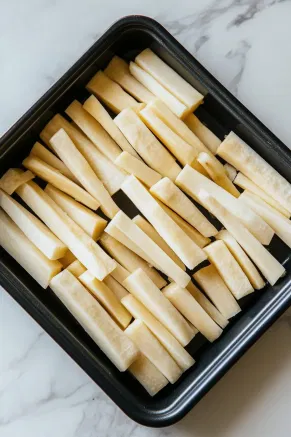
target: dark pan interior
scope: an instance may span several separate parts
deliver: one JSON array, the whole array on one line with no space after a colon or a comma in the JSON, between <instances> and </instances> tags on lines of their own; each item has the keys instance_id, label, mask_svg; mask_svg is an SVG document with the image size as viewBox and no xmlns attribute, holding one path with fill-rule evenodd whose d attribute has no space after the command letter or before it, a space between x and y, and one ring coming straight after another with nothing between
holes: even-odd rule
<instances>
[{"instance_id":1,"label":"dark pan interior","mask_svg":"<svg viewBox=\"0 0 291 437\"><path fill-rule=\"evenodd\" d=\"M213 344L206 341L200 334L196 336L187 348L197 361L196 365L185 373L175 385L169 385L153 398L127 373L120 373L103 354L49 289L44 291L35 282L16 262L0 248L0 281L7 290L56 340L124 411L135 420L148 426L164 426L175 422L188 412L194 405L258 337L289 305L289 289L291 272L290 249L276 237L269 249L287 269L287 275L274 287L266 286L264 290L256 292L239 302L244 311L231 321L220 339ZM105 67L115 53L128 60L133 59L143 48L150 47L182 76L206 96L204 105L195 112L221 139L231 130L235 131L291 182L291 156L290 151L240 104L157 23L144 17L132 17L124 19L115 24L84 56L0 141L0 176L10 167L19 165L39 136L41 130L54 114L63 112L73 99L83 102L89 95L84 86L98 69ZM123 193L118 193L115 198L120 207L132 217L137 212Z\"/></svg>"}]
</instances>

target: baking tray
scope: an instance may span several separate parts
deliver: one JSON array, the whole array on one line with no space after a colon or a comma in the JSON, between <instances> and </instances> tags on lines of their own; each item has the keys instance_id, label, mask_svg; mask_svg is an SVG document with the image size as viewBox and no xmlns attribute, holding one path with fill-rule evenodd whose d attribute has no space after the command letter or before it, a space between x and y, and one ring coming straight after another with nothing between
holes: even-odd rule
<instances>
[{"instance_id":1,"label":"baking tray","mask_svg":"<svg viewBox=\"0 0 291 437\"><path fill-rule=\"evenodd\" d=\"M87 335L49 289L44 291L4 250L0 248L0 283L10 294L86 372L129 417L145 426L158 427L170 425L181 419L287 308L291 301L291 272L290 249L274 237L270 250L286 268L288 274L273 287L268 286L262 291L258 291L240 301L243 311L229 325L219 340L212 344L208 343L199 333L187 348L197 361L196 365L187 371L177 383L169 385L153 398L127 373L120 373ZM232 129L247 142L276 169L291 182L291 152L208 72L156 21L143 16L128 16L116 22L60 80L2 137L0 143L0 175L9 167L19 165L38 137L41 130L54 114L65 109L70 102L76 98L82 101L89 95L84 86L97 70L104 67L115 53L129 60L146 47L150 47L183 77L205 95L205 102L197 112L200 118L221 138ZM116 199L127 213L124 195Z\"/></svg>"}]
</instances>

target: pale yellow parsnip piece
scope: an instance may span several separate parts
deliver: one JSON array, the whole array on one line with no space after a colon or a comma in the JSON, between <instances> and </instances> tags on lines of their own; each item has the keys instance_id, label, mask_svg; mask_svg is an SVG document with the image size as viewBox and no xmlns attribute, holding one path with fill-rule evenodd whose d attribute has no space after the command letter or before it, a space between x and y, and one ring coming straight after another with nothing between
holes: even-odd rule
<instances>
[{"instance_id":1,"label":"pale yellow parsnip piece","mask_svg":"<svg viewBox=\"0 0 291 437\"><path fill-rule=\"evenodd\" d=\"M4 191L9 195L12 195L14 191L16 191L19 186L35 178L35 175L30 171L24 171L21 169L15 168L11 168L7 170L7 172L1 177L0 182L0 188Z\"/></svg>"},{"instance_id":2,"label":"pale yellow parsnip piece","mask_svg":"<svg viewBox=\"0 0 291 437\"><path fill-rule=\"evenodd\" d=\"M142 182L147 186L150 187L160 180L162 176L154 170L147 166L145 163L131 155L130 153L126 152L122 152L115 161L116 166L117 165L128 173L134 175Z\"/></svg>"},{"instance_id":3,"label":"pale yellow parsnip piece","mask_svg":"<svg viewBox=\"0 0 291 437\"><path fill-rule=\"evenodd\" d=\"M112 275L108 275L103 281L107 286L115 295L118 300L121 301L121 299L128 295L129 294L127 290L116 280L114 278Z\"/></svg>"},{"instance_id":4,"label":"pale yellow parsnip piece","mask_svg":"<svg viewBox=\"0 0 291 437\"><path fill-rule=\"evenodd\" d=\"M116 266L114 270L112 271L111 276L117 281L121 284L123 284L123 282L130 274L130 272L120 264L116 260Z\"/></svg>"},{"instance_id":5,"label":"pale yellow parsnip piece","mask_svg":"<svg viewBox=\"0 0 291 437\"><path fill-rule=\"evenodd\" d=\"M208 128L197 118L195 114L189 114L184 120L185 123L188 127L200 140L209 150L211 152L215 155L218 148L221 143L221 140Z\"/></svg>"},{"instance_id":6,"label":"pale yellow parsnip piece","mask_svg":"<svg viewBox=\"0 0 291 437\"><path fill-rule=\"evenodd\" d=\"M224 164L224 169L228 177L231 181L235 183L236 182L234 182L237 175L237 170L231 165L227 163Z\"/></svg>"},{"instance_id":7,"label":"pale yellow parsnip piece","mask_svg":"<svg viewBox=\"0 0 291 437\"><path fill-rule=\"evenodd\" d=\"M66 254L61 258L58 261L63 265L61 266L65 269L66 268L76 260L76 258L74 254L69 250L67 250Z\"/></svg>"},{"instance_id":8,"label":"pale yellow parsnip piece","mask_svg":"<svg viewBox=\"0 0 291 437\"><path fill-rule=\"evenodd\" d=\"M141 352L140 355L131 365L127 370L137 379L139 383L143 386L150 396L154 396L168 384L168 380L165 377L149 359L144 355Z\"/></svg>"},{"instance_id":9,"label":"pale yellow parsnip piece","mask_svg":"<svg viewBox=\"0 0 291 437\"><path fill-rule=\"evenodd\" d=\"M86 267L80 262L81 261L76 260L71 263L71 264L67 266L66 270L67 270L77 278L83 274L83 273L87 271Z\"/></svg>"}]
</instances>

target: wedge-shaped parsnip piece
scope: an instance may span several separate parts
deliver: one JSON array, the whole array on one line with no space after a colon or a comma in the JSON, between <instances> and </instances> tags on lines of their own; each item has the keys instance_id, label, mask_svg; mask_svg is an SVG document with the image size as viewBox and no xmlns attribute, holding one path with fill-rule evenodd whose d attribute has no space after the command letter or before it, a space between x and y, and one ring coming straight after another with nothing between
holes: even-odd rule
<instances>
[{"instance_id":1,"label":"wedge-shaped parsnip piece","mask_svg":"<svg viewBox=\"0 0 291 437\"><path fill-rule=\"evenodd\" d=\"M120 264L116 261L116 268L112 271L111 275L115 280L121 284L123 284L123 282L130 274L130 272ZM113 241L115 240L113 239L112 239ZM105 239L106 241L106 238Z\"/></svg>"},{"instance_id":2,"label":"wedge-shaped parsnip piece","mask_svg":"<svg viewBox=\"0 0 291 437\"><path fill-rule=\"evenodd\" d=\"M17 193L22 199L51 230L69 249L84 266L96 277L101 280L113 271L116 266L115 261L108 256L83 230L35 183L29 182L18 188Z\"/></svg>"},{"instance_id":3,"label":"wedge-shaped parsnip piece","mask_svg":"<svg viewBox=\"0 0 291 437\"><path fill-rule=\"evenodd\" d=\"M199 246L192 240L189 237L176 223L163 209L140 182L133 176L129 176L122 186L122 189L153 226L181 260L188 268L192 269L207 258Z\"/></svg>"},{"instance_id":4,"label":"wedge-shaped parsnip piece","mask_svg":"<svg viewBox=\"0 0 291 437\"><path fill-rule=\"evenodd\" d=\"M151 187L150 192L156 197L173 210L191 225L199 231L203 236L208 237L215 235L218 231L201 212L189 199L169 178L164 178Z\"/></svg>"},{"instance_id":5,"label":"wedge-shaped parsnip piece","mask_svg":"<svg viewBox=\"0 0 291 437\"><path fill-rule=\"evenodd\" d=\"M76 258L74 254L69 250L67 250L66 254L61 258L57 260L63 265L61 266L65 269L66 268L76 260Z\"/></svg>"},{"instance_id":6,"label":"wedge-shaped parsnip piece","mask_svg":"<svg viewBox=\"0 0 291 437\"><path fill-rule=\"evenodd\" d=\"M187 164L176 179L176 184L184 191L194 199L208 209L202 198L199 198L199 193L201 190L205 190L212 196L218 200L221 204L238 218L262 244L269 244L274 234L273 230L257 214L245 205L242 205L236 198L213 182L202 175L189 166Z\"/></svg>"},{"instance_id":7,"label":"wedge-shaped parsnip piece","mask_svg":"<svg viewBox=\"0 0 291 437\"><path fill-rule=\"evenodd\" d=\"M168 383L168 381L165 377L149 359L144 355L141 352L140 355L131 365L128 370L138 381L145 389L149 394L150 396L154 396L165 387Z\"/></svg>"},{"instance_id":8,"label":"wedge-shaped parsnip piece","mask_svg":"<svg viewBox=\"0 0 291 437\"><path fill-rule=\"evenodd\" d=\"M275 200L291 214L291 184L282 176L258 154L232 131L225 139L218 148L217 153L220 156L240 171Z\"/></svg>"},{"instance_id":9,"label":"wedge-shaped parsnip piece","mask_svg":"<svg viewBox=\"0 0 291 437\"><path fill-rule=\"evenodd\" d=\"M205 152L201 152L197 159L199 163L203 166L211 178L215 183L223 188L235 197L239 197L240 192L236 188L227 175L225 171L224 167L216 158Z\"/></svg>"},{"instance_id":10,"label":"wedge-shaped parsnip piece","mask_svg":"<svg viewBox=\"0 0 291 437\"><path fill-rule=\"evenodd\" d=\"M179 287L177 284L173 283L167 286L162 290L164 295L184 316L188 320L211 342L217 339L221 334L222 330L210 317L203 309L193 297L187 289Z\"/></svg>"},{"instance_id":11,"label":"wedge-shaped parsnip piece","mask_svg":"<svg viewBox=\"0 0 291 437\"><path fill-rule=\"evenodd\" d=\"M83 264L80 261L76 260L75 259L67 268L67 270L71 273L77 278L83 274L83 273L87 271L87 270Z\"/></svg>"},{"instance_id":12,"label":"wedge-shaped parsnip piece","mask_svg":"<svg viewBox=\"0 0 291 437\"><path fill-rule=\"evenodd\" d=\"M169 91L189 108L189 112L193 112L203 101L203 95L187 82L167 64L163 61L150 49L145 49L135 58L135 62L143 69L151 75Z\"/></svg>"},{"instance_id":13,"label":"wedge-shaped parsnip piece","mask_svg":"<svg viewBox=\"0 0 291 437\"><path fill-rule=\"evenodd\" d=\"M215 199L204 192L200 194L204 196L204 201L207 205L209 209L232 235L238 242L271 285L275 284L279 278L285 274L285 269L273 256L241 223L237 218Z\"/></svg>"},{"instance_id":14,"label":"wedge-shaped parsnip piece","mask_svg":"<svg viewBox=\"0 0 291 437\"><path fill-rule=\"evenodd\" d=\"M127 270L132 273L137 269L141 268L151 279L158 288L162 288L166 285L166 281L164 279L157 271L141 258L122 244L108 234L103 233L99 241L109 254ZM116 271L112 271L113 277L114 277ZM118 280L116 276L115 279Z\"/></svg>"},{"instance_id":15,"label":"wedge-shaped parsnip piece","mask_svg":"<svg viewBox=\"0 0 291 437\"><path fill-rule=\"evenodd\" d=\"M241 311L240 307L222 279L217 270L213 265L209 265L202 269L201 269L193 275L194 278L206 294L212 301L216 306L221 313L223 315L228 319L232 318Z\"/></svg>"},{"instance_id":16,"label":"wedge-shaped parsnip piece","mask_svg":"<svg viewBox=\"0 0 291 437\"><path fill-rule=\"evenodd\" d=\"M264 288L265 282L255 266L233 236L226 230L222 230L216 235L216 239L221 240L225 243L228 248L248 278L253 287L258 290Z\"/></svg>"},{"instance_id":17,"label":"wedge-shaped parsnip piece","mask_svg":"<svg viewBox=\"0 0 291 437\"><path fill-rule=\"evenodd\" d=\"M49 259L54 260L61 258L66 254L67 248L47 227L47 226L36 217L28 211L20 204L6 193L0 189L0 205L31 242Z\"/></svg>"},{"instance_id":18,"label":"wedge-shaped parsnip piece","mask_svg":"<svg viewBox=\"0 0 291 437\"><path fill-rule=\"evenodd\" d=\"M213 154L215 155L218 148L221 143L221 140L209 129L193 114L189 114L184 120L185 123L188 127Z\"/></svg>"},{"instance_id":19,"label":"wedge-shaped parsnip piece","mask_svg":"<svg viewBox=\"0 0 291 437\"><path fill-rule=\"evenodd\" d=\"M129 294L125 288L118 282L115 280L113 276L109 275L103 281L106 285L114 294L119 301L123 300L121 299L123 298Z\"/></svg>"},{"instance_id":20,"label":"wedge-shaped parsnip piece","mask_svg":"<svg viewBox=\"0 0 291 437\"><path fill-rule=\"evenodd\" d=\"M101 208L106 215L111 218L117 213L119 209L104 186L95 173L87 161L77 148L69 136L64 129L60 129L50 140L50 142L56 152L75 175L90 194L101 204Z\"/></svg>"},{"instance_id":21,"label":"wedge-shaped parsnip piece","mask_svg":"<svg viewBox=\"0 0 291 437\"><path fill-rule=\"evenodd\" d=\"M34 179L35 175L30 171L25 171L25 172L21 169L15 168L11 168L1 177L0 182L0 188L7 193L7 194L12 195L14 191L16 191L18 187L27 182L33 179Z\"/></svg>"},{"instance_id":22,"label":"wedge-shaped parsnip piece","mask_svg":"<svg viewBox=\"0 0 291 437\"><path fill-rule=\"evenodd\" d=\"M49 260L25 235L12 220L8 217L4 211L0 210L0 246L13 258L38 282L41 287L47 288L51 279L60 272L62 266L60 262L55 260Z\"/></svg>"},{"instance_id":23,"label":"wedge-shaped parsnip piece","mask_svg":"<svg viewBox=\"0 0 291 437\"><path fill-rule=\"evenodd\" d=\"M139 319L145 324L161 343L176 362L183 371L184 371L191 367L195 362L189 353L185 350L174 336L165 328L163 324L154 317L143 304L136 299L133 295L130 294L122 299L122 303L133 316L135 319Z\"/></svg>"},{"instance_id":24,"label":"wedge-shaped parsnip piece","mask_svg":"<svg viewBox=\"0 0 291 437\"><path fill-rule=\"evenodd\" d=\"M154 170L149 167L144 163L127 152L122 152L119 156L115 161L116 166L117 165L128 173L134 175L142 182L147 186L150 187L161 179L161 175Z\"/></svg>"},{"instance_id":25,"label":"wedge-shaped parsnip piece","mask_svg":"<svg viewBox=\"0 0 291 437\"><path fill-rule=\"evenodd\" d=\"M107 225L107 221L102 218L83 205L82 205L69 196L62 192L56 188L49 184L48 184L44 190L55 202L55 203L67 213L71 219L75 221L92 239L96 241L103 231Z\"/></svg>"},{"instance_id":26,"label":"wedge-shaped parsnip piece","mask_svg":"<svg viewBox=\"0 0 291 437\"><path fill-rule=\"evenodd\" d=\"M88 334L96 343L99 347L120 371L124 371L138 358L139 354L138 348L134 344L123 332L98 302L69 271L65 270L54 277L50 284L52 290L81 325Z\"/></svg>"},{"instance_id":27,"label":"wedge-shaped parsnip piece","mask_svg":"<svg viewBox=\"0 0 291 437\"><path fill-rule=\"evenodd\" d=\"M243 189L248 191L258 196L262 199L273 208L275 209L285 216L289 219L290 217L290 213L275 200L271 197L257 185L241 173L239 172L236 177L234 181L234 183Z\"/></svg>"},{"instance_id":28,"label":"wedge-shaped parsnip piece","mask_svg":"<svg viewBox=\"0 0 291 437\"><path fill-rule=\"evenodd\" d=\"M192 329L183 317L176 309L164 296L142 269L137 269L124 281L124 285L136 299L140 301L176 338L183 346L186 346L191 340L193 336L193 331Z\"/></svg>"},{"instance_id":29,"label":"wedge-shaped parsnip piece","mask_svg":"<svg viewBox=\"0 0 291 437\"><path fill-rule=\"evenodd\" d=\"M227 163L224 164L224 169L229 179L230 179L233 183L237 175L237 170L231 165Z\"/></svg>"},{"instance_id":30,"label":"wedge-shaped parsnip piece","mask_svg":"<svg viewBox=\"0 0 291 437\"><path fill-rule=\"evenodd\" d=\"M111 79L116 82L137 100L144 103L148 103L156 97L136 79L131 74L129 70L129 66L126 61L117 56L114 56L104 71L105 74Z\"/></svg>"},{"instance_id":31,"label":"wedge-shaped parsnip piece","mask_svg":"<svg viewBox=\"0 0 291 437\"><path fill-rule=\"evenodd\" d=\"M138 107L139 105L137 101L123 90L117 83L113 81L105 74L100 69L95 75L86 86L87 90L91 92L99 98L103 102L114 112L118 114L120 112L124 109L130 107Z\"/></svg>"},{"instance_id":32,"label":"wedge-shaped parsnip piece","mask_svg":"<svg viewBox=\"0 0 291 437\"><path fill-rule=\"evenodd\" d=\"M173 157L161 143L157 139L132 109L129 108L122 111L114 120L115 123L130 143L147 164L161 175L166 176L173 180L177 177L181 169Z\"/></svg>"}]
</instances>

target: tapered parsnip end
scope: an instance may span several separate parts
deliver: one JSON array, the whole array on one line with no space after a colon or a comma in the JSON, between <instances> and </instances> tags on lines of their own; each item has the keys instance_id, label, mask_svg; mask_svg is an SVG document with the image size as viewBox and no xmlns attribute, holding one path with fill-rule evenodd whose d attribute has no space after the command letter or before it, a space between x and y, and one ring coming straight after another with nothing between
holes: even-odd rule
<instances>
[{"instance_id":1,"label":"tapered parsnip end","mask_svg":"<svg viewBox=\"0 0 291 437\"><path fill-rule=\"evenodd\" d=\"M129 294L125 288L116 280L115 280L113 276L109 275L104 279L104 282L111 291L115 294L116 298L120 301Z\"/></svg>"},{"instance_id":2,"label":"tapered parsnip end","mask_svg":"<svg viewBox=\"0 0 291 437\"><path fill-rule=\"evenodd\" d=\"M221 144L221 140L209 129L193 114L189 114L184 120L185 123L188 127L200 140L209 150L211 152L215 155L220 144Z\"/></svg>"},{"instance_id":3,"label":"tapered parsnip end","mask_svg":"<svg viewBox=\"0 0 291 437\"><path fill-rule=\"evenodd\" d=\"M138 381L146 390L150 396L154 396L160 391L168 384L168 380L165 377L149 359L145 355L141 354L131 365L128 370Z\"/></svg>"},{"instance_id":4,"label":"tapered parsnip end","mask_svg":"<svg viewBox=\"0 0 291 437\"><path fill-rule=\"evenodd\" d=\"M228 177L231 181L235 183L235 179L237 175L237 170L231 165L227 163L225 164L224 165L224 169Z\"/></svg>"},{"instance_id":5,"label":"tapered parsnip end","mask_svg":"<svg viewBox=\"0 0 291 437\"><path fill-rule=\"evenodd\" d=\"M142 182L147 186L150 187L161 179L161 175L149 167L144 163L127 152L122 152L115 161L115 165L116 164L128 173L134 175Z\"/></svg>"},{"instance_id":6,"label":"tapered parsnip end","mask_svg":"<svg viewBox=\"0 0 291 437\"><path fill-rule=\"evenodd\" d=\"M20 169L16 168L11 168L1 177L0 182L0 188L4 191L9 195L11 195L16 191L18 187L27 182L28 182L36 177L35 176L31 171L24 171Z\"/></svg>"},{"instance_id":7,"label":"tapered parsnip end","mask_svg":"<svg viewBox=\"0 0 291 437\"><path fill-rule=\"evenodd\" d=\"M66 254L61 258L58 260L62 265L63 269L65 269L76 260L76 258L74 254L69 250L67 250Z\"/></svg>"},{"instance_id":8,"label":"tapered parsnip end","mask_svg":"<svg viewBox=\"0 0 291 437\"><path fill-rule=\"evenodd\" d=\"M80 261L76 260L72 262L66 269L77 278L83 274L86 270L85 266L80 262Z\"/></svg>"}]
</instances>

